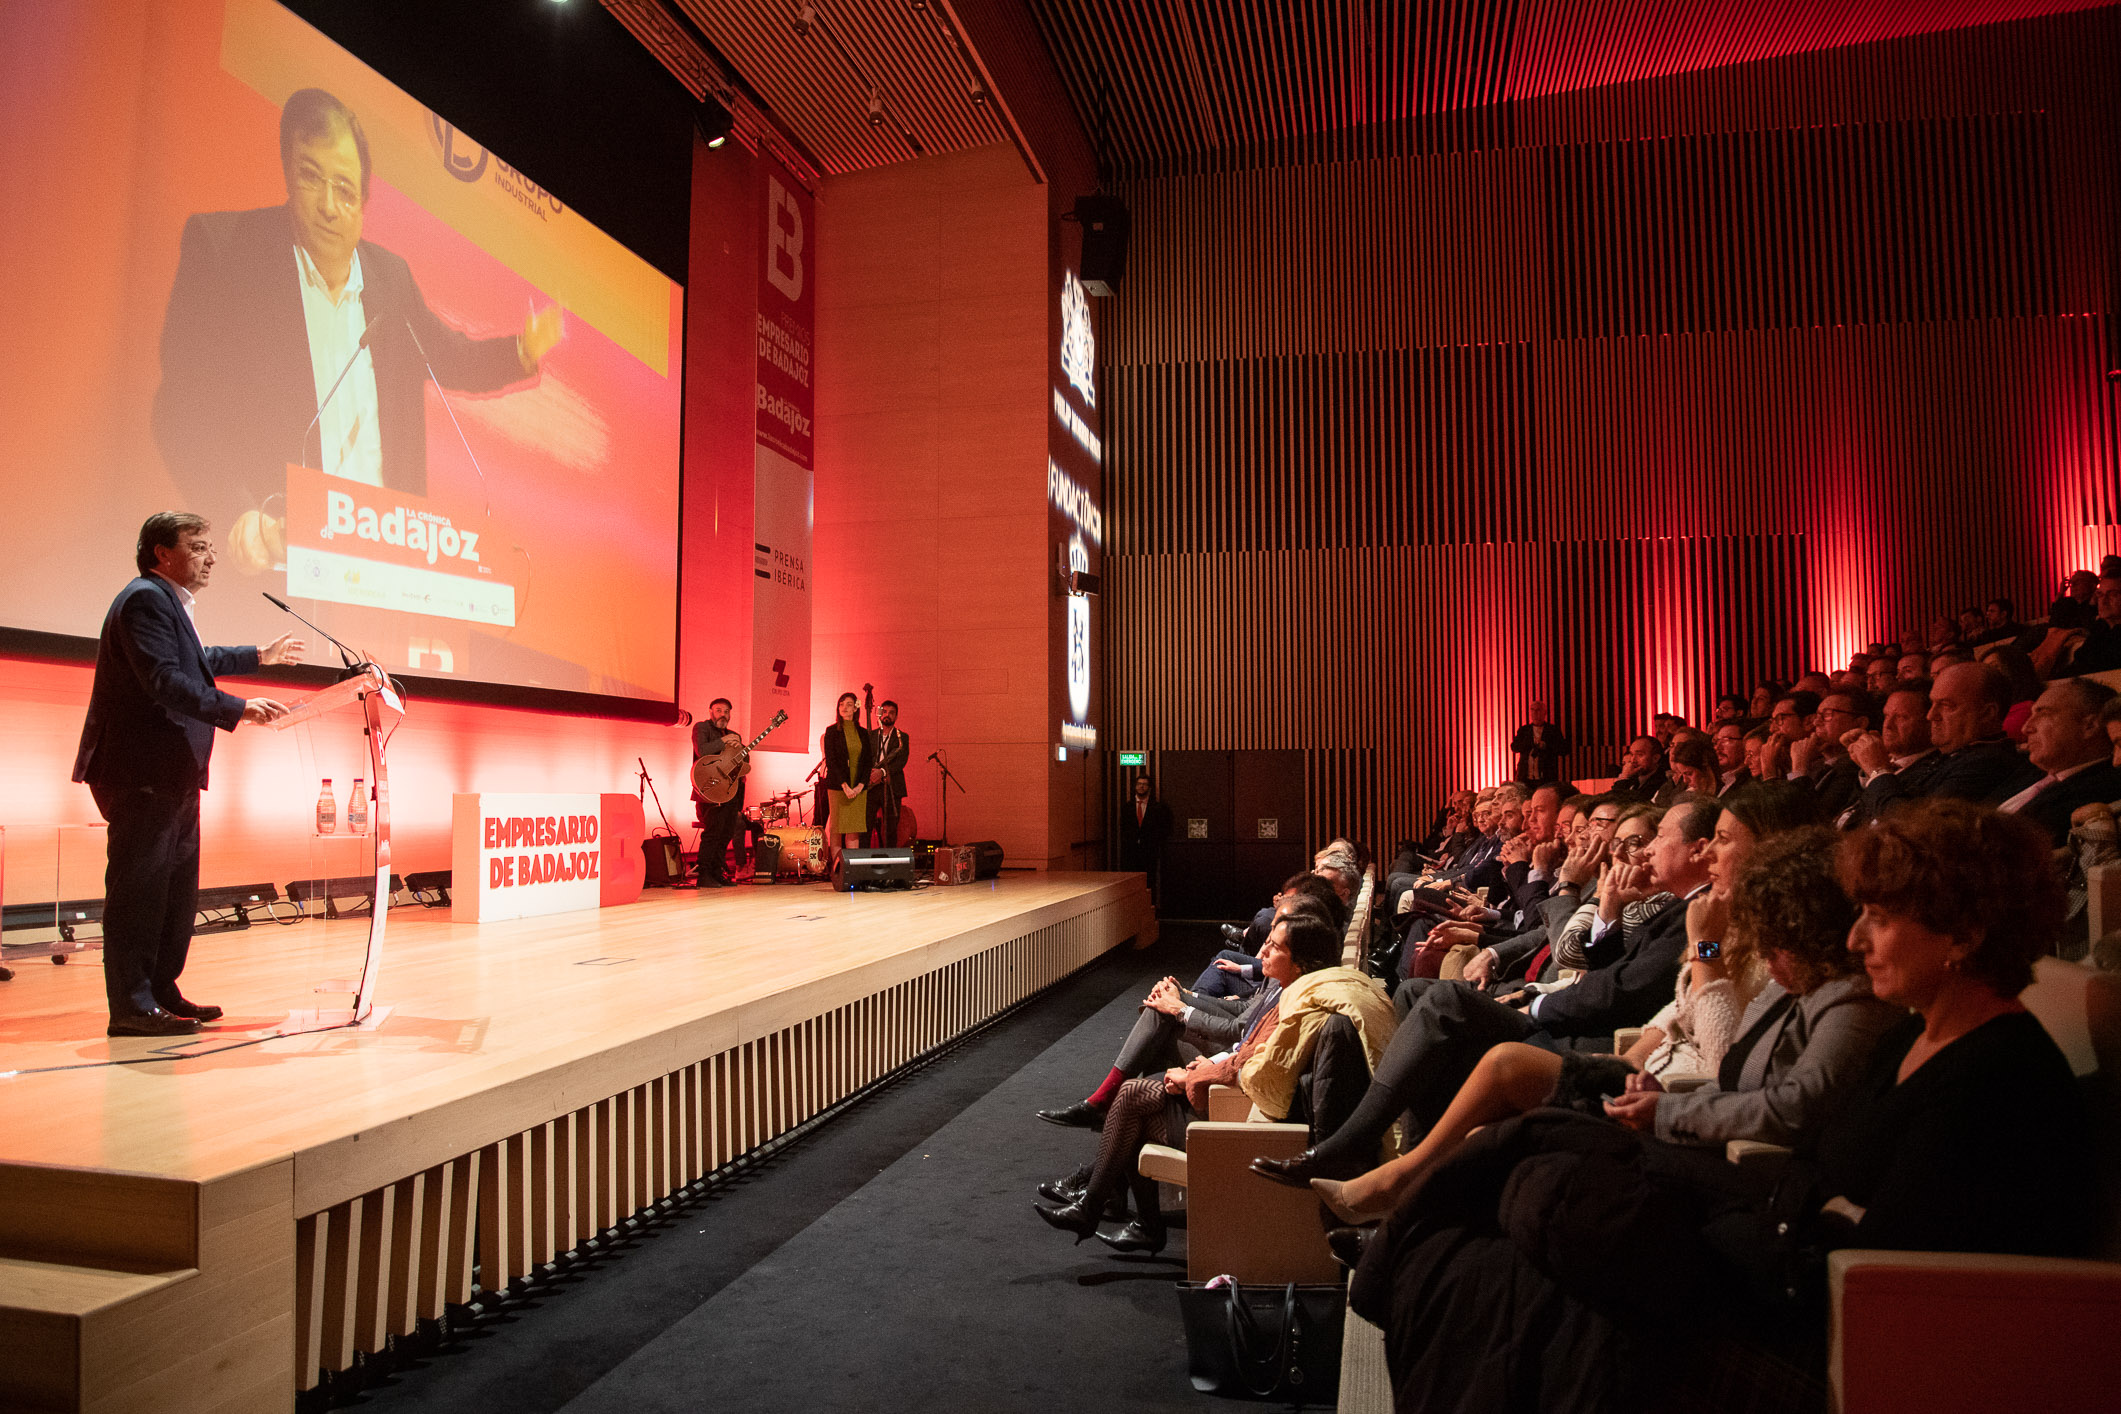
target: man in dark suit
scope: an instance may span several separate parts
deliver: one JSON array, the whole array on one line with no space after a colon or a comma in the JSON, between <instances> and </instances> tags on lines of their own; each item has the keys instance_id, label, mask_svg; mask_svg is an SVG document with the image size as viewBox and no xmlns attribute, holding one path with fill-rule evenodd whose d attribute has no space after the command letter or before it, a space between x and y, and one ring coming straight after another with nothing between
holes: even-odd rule
<instances>
[{"instance_id":1,"label":"man in dark suit","mask_svg":"<svg viewBox=\"0 0 2121 1414\"><path fill-rule=\"evenodd\" d=\"M901 809L907 793L905 769L911 751L910 736L898 726L898 704L887 699L877 708L877 725L872 733L874 766L870 773L871 827L879 844L897 844Z\"/></svg>"},{"instance_id":2,"label":"man in dark suit","mask_svg":"<svg viewBox=\"0 0 2121 1414\"><path fill-rule=\"evenodd\" d=\"M185 1000L176 984L186 962L196 908L199 860L199 794L207 785L214 730L272 721L287 710L273 698L238 698L217 688L216 676L294 660L303 645L290 634L262 647L205 647L191 618L194 595L206 586L216 557L206 522L194 514L163 512L145 522L136 547L137 576L116 595L101 631L92 690L72 779L86 783L108 824L103 964L112 1035L187 1035L223 1013Z\"/></svg>"},{"instance_id":3,"label":"man in dark suit","mask_svg":"<svg viewBox=\"0 0 2121 1414\"><path fill-rule=\"evenodd\" d=\"M1573 985L1507 1004L1458 981L1428 981L1376 1065L1371 1086L1346 1124L1302 1154L1287 1160L1256 1159L1251 1168L1265 1177L1299 1186L1313 1177L1347 1178L1374 1165L1377 1145L1391 1124L1407 1114L1420 1134L1436 1122L1488 1048L1516 1040L1556 1051L1609 1051L1615 1029L1645 1023L1669 1000L1686 943L1686 902L1707 888L1711 840L1720 806L1702 797L1682 796L1667 813L1642 862L1623 866L1601 891L1599 923L1594 925L1594 943L1620 932L1625 907L1665 891L1674 897L1630 934L1618 959L1588 972Z\"/></svg>"},{"instance_id":4,"label":"man in dark suit","mask_svg":"<svg viewBox=\"0 0 2121 1414\"><path fill-rule=\"evenodd\" d=\"M1145 773L1134 778L1121 826L1121 869L1144 872L1153 898L1158 892L1162 851L1172 832L1172 817L1167 805L1153 797L1152 783Z\"/></svg>"},{"instance_id":5,"label":"man in dark suit","mask_svg":"<svg viewBox=\"0 0 2121 1414\"><path fill-rule=\"evenodd\" d=\"M1905 683L1886 697L1881 713L1877 743L1886 765L1875 772L1860 766L1862 788L1856 801L1838 821L1843 828L1855 829L1876 819L1888 803L1923 794L1944 763L1931 741L1928 718L1930 699L1926 683ZM1870 734L1858 731L1845 736L1843 746L1855 761L1857 745ZM1877 759L1880 753L1867 746L1862 749L1866 759Z\"/></svg>"},{"instance_id":6,"label":"man in dark suit","mask_svg":"<svg viewBox=\"0 0 2121 1414\"><path fill-rule=\"evenodd\" d=\"M1931 740L1942 759L1926 783L1911 782L1891 767L1880 738L1865 732L1852 737L1848 751L1866 777L1863 800L1875 817L1900 799L1943 797L1994 806L2034 783L2042 775L2002 733L2002 720L2009 707L2009 684L2002 674L1985 664L1959 663L1947 667L1931 688L1929 718Z\"/></svg>"},{"instance_id":7,"label":"man in dark suit","mask_svg":"<svg viewBox=\"0 0 2121 1414\"><path fill-rule=\"evenodd\" d=\"M2032 765L2044 773L2038 780L1998 805L2002 811L2021 815L2046 829L2055 845L2061 846L2069 834L2072 813L2082 805L2121 799L2121 772L2110 760L2112 750L2102 717L2105 706L2116 697L2113 690L2091 679L2062 679L2050 684L2036 701L2027 724L2028 755Z\"/></svg>"},{"instance_id":8,"label":"man in dark suit","mask_svg":"<svg viewBox=\"0 0 2121 1414\"><path fill-rule=\"evenodd\" d=\"M521 334L476 340L449 326L432 313L404 259L361 237L371 175L368 142L353 111L321 89L292 94L281 113L280 148L288 199L281 207L193 215L186 223L161 338L162 379L151 413L155 438L173 478L202 509L256 514L270 494L283 490L288 462L418 495L426 493L426 384L428 363L445 387L488 393L528 379L561 336L564 321L556 304L529 316Z\"/></svg>"},{"instance_id":9,"label":"man in dark suit","mask_svg":"<svg viewBox=\"0 0 2121 1414\"><path fill-rule=\"evenodd\" d=\"M1667 804L1676 789L1668 774L1665 746L1653 734L1634 737L1629 743L1622 764L1622 769L1610 788L1610 794L1661 805Z\"/></svg>"}]
</instances>

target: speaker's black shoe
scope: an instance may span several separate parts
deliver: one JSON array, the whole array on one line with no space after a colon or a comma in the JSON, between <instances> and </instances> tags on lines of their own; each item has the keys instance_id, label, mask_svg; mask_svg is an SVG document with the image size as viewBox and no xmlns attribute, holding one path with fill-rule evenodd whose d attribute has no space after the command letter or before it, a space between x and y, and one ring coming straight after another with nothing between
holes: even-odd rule
<instances>
[{"instance_id":1,"label":"speaker's black shoe","mask_svg":"<svg viewBox=\"0 0 2121 1414\"><path fill-rule=\"evenodd\" d=\"M225 1013L219 1006L196 1004L172 992L167 996L157 998L162 1009L176 1016L204 1023L220 1019Z\"/></svg>"},{"instance_id":2,"label":"speaker's black shoe","mask_svg":"<svg viewBox=\"0 0 2121 1414\"><path fill-rule=\"evenodd\" d=\"M1104 1117L1104 1109L1084 1101L1080 1101L1064 1107L1036 1111L1037 1118L1059 1126L1089 1129L1101 1129Z\"/></svg>"},{"instance_id":3,"label":"speaker's black shoe","mask_svg":"<svg viewBox=\"0 0 2121 1414\"><path fill-rule=\"evenodd\" d=\"M197 1034L200 1024L191 1018L178 1016L160 1008L145 1014L110 1018L107 1034L111 1036L135 1036L164 1037Z\"/></svg>"},{"instance_id":4,"label":"speaker's black shoe","mask_svg":"<svg viewBox=\"0 0 2121 1414\"><path fill-rule=\"evenodd\" d=\"M1064 1177L1040 1184L1038 1191L1041 1196L1056 1204L1066 1206L1078 1201L1088 1184L1092 1166L1081 1165Z\"/></svg>"},{"instance_id":5,"label":"speaker's black shoe","mask_svg":"<svg viewBox=\"0 0 2121 1414\"><path fill-rule=\"evenodd\" d=\"M1096 1233L1098 1239L1115 1250L1124 1253L1141 1253L1152 1256L1161 1252L1166 1244L1166 1233L1161 1220L1152 1225L1136 1220L1129 1223L1116 1234Z\"/></svg>"},{"instance_id":6,"label":"speaker's black shoe","mask_svg":"<svg viewBox=\"0 0 2121 1414\"><path fill-rule=\"evenodd\" d=\"M1052 1227L1075 1234L1077 1244L1097 1232L1102 1202L1092 1204L1086 1194L1083 1199L1063 1207L1051 1207L1034 1202L1034 1211Z\"/></svg>"},{"instance_id":7,"label":"speaker's black shoe","mask_svg":"<svg viewBox=\"0 0 2121 1414\"><path fill-rule=\"evenodd\" d=\"M1357 1267L1378 1229L1375 1225L1363 1226L1336 1226L1327 1232L1328 1247L1339 1263L1351 1271Z\"/></svg>"},{"instance_id":8,"label":"speaker's black shoe","mask_svg":"<svg viewBox=\"0 0 2121 1414\"><path fill-rule=\"evenodd\" d=\"M1308 1149L1288 1159L1256 1158L1249 1164L1250 1172L1285 1186L1300 1188L1308 1187L1310 1180L1319 1177L1341 1179L1351 1178L1361 1171L1360 1167L1351 1168L1346 1164L1318 1157L1316 1150Z\"/></svg>"}]
</instances>

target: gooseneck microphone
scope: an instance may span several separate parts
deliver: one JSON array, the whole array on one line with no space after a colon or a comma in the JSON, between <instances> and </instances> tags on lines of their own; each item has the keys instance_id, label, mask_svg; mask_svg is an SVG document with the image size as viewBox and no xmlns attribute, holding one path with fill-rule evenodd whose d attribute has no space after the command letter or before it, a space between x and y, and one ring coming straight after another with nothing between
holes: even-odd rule
<instances>
[{"instance_id":1,"label":"gooseneck microphone","mask_svg":"<svg viewBox=\"0 0 2121 1414\"><path fill-rule=\"evenodd\" d=\"M267 591L261 591L262 595L278 608L287 613L312 630L338 650L347 669L358 669L363 660L346 645L296 611L285 601Z\"/></svg>"},{"instance_id":2,"label":"gooseneck microphone","mask_svg":"<svg viewBox=\"0 0 2121 1414\"><path fill-rule=\"evenodd\" d=\"M382 316L379 312L368 319L355 350L344 365L324 397L320 400L317 411L303 431L295 462L299 465L305 464L309 434L317 428L324 411L330 404L348 377L363 351L367 350L377 322ZM321 445L319 461L323 459Z\"/></svg>"}]
</instances>

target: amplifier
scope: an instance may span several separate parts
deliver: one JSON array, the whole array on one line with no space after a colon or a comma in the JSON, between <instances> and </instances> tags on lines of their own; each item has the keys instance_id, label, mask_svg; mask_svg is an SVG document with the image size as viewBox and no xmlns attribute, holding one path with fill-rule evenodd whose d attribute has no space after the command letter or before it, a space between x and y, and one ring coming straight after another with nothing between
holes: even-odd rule
<instances>
[{"instance_id":1,"label":"amplifier","mask_svg":"<svg viewBox=\"0 0 2121 1414\"><path fill-rule=\"evenodd\" d=\"M933 852L933 874L935 883L942 885L966 884L973 881L976 864L974 850L969 846L937 846Z\"/></svg>"},{"instance_id":2,"label":"amplifier","mask_svg":"<svg viewBox=\"0 0 2121 1414\"><path fill-rule=\"evenodd\" d=\"M974 842L966 847L974 852L975 863L974 878L981 880L996 878L1001 871L1004 859L1004 851L997 841L987 840Z\"/></svg>"},{"instance_id":3,"label":"amplifier","mask_svg":"<svg viewBox=\"0 0 2121 1414\"><path fill-rule=\"evenodd\" d=\"M678 887L685 883L685 867L683 862L681 841L673 835L654 835L643 839L642 844L646 865L645 884L651 887Z\"/></svg>"},{"instance_id":4,"label":"amplifier","mask_svg":"<svg viewBox=\"0 0 2121 1414\"><path fill-rule=\"evenodd\" d=\"M912 887L915 881L912 850L907 847L857 848L844 850L835 865L832 878L833 887L842 892Z\"/></svg>"}]
</instances>

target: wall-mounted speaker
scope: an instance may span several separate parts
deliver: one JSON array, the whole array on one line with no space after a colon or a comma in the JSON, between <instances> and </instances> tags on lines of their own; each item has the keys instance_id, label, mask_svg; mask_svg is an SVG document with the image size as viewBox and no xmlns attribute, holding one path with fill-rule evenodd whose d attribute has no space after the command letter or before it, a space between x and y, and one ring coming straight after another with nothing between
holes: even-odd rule
<instances>
[{"instance_id":1,"label":"wall-mounted speaker","mask_svg":"<svg viewBox=\"0 0 2121 1414\"><path fill-rule=\"evenodd\" d=\"M1073 212L1083 232L1079 275L1083 286L1092 296L1111 297L1124 276L1131 218L1124 203L1117 197L1093 195L1078 198Z\"/></svg>"}]
</instances>

